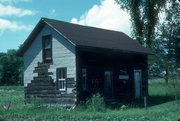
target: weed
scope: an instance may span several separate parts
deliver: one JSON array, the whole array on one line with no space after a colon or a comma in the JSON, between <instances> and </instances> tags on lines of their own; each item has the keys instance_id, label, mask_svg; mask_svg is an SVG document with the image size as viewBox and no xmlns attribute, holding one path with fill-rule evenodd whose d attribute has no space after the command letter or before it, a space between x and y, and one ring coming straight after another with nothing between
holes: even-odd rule
<instances>
[{"instance_id":1,"label":"weed","mask_svg":"<svg viewBox=\"0 0 180 121\"><path fill-rule=\"evenodd\" d=\"M85 103L83 107L79 106L75 109L73 110L69 110L56 106L45 106L41 107L42 105L42 100L37 97L34 99L34 103L31 105L24 105L24 96L23 87L16 86L10 87L12 86L6 87L0 87L0 101L0 121L10 120L14 121L19 120L25 121L40 120L47 120L51 121L62 120L96 120L101 121L112 120L119 121L117 120L128 121L134 121L139 120L154 121L158 120L159 121L177 121L180 117L180 111L176 110L176 108L175 101L172 101L172 94L168 92L165 84L150 84L149 87L150 96L148 100L150 103L148 108L148 112L145 111L144 108L140 107L135 103L135 104L128 105L127 103L122 103L122 105L126 105L120 108L114 109L109 109L105 108L104 101L100 94L93 95L91 99L90 99ZM9 100L10 101L12 102L10 107L9 110L2 108L3 105L8 104ZM9 91L13 89L15 91ZM40 107L42 108L37 108Z\"/></svg>"},{"instance_id":2,"label":"weed","mask_svg":"<svg viewBox=\"0 0 180 121\"><path fill-rule=\"evenodd\" d=\"M98 93L93 95L92 96L88 101L87 99L86 103L87 109L91 111L105 111L105 107L104 98Z\"/></svg>"}]
</instances>

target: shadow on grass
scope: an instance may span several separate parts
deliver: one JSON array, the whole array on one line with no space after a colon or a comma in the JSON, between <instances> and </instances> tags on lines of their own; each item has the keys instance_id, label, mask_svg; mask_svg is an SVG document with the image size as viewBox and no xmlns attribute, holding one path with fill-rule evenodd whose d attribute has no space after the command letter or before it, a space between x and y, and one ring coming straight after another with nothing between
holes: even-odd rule
<instances>
[{"instance_id":1,"label":"shadow on grass","mask_svg":"<svg viewBox=\"0 0 180 121\"><path fill-rule=\"evenodd\" d=\"M165 103L171 101L175 100L174 99L174 97L172 96L149 96L148 99L147 104L148 102L148 106L153 106Z\"/></svg>"},{"instance_id":2,"label":"shadow on grass","mask_svg":"<svg viewBox=\"0 0 180 121\"><path fill-rule=\"evenodd\" d=\"M119 101L113 104L110 103L110 105L108 104L107 103L108 107L113 108L119 108L123 106L121 105L126 105L126 106L134 108L136 107L140 108L144 108L144 101L143 99L139 100L135 100L131 98L132 99L128 99L118 100ZM153 106L158 105L169 102L169 101L173 101L174 99L174 97L172 96L149 96L147 100L147 106L149 107Z\"/></svg>"}]
</instances>

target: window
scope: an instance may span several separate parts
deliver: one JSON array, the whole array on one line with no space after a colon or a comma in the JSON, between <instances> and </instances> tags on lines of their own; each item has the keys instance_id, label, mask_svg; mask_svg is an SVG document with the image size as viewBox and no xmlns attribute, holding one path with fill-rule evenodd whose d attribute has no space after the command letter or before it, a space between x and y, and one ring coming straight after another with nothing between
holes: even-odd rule
<instances>
[{"instance_id":1,"label":"window","mask_svg":"<svg viewBox=\"0 0 180 121\"><path fill-rule=\"evenodd\" d=\"M129 79L129 75L127 70L120 70L119 73L119 80L124 84L126 84L127 83Z\"/></svg>"},{"instance_id":2,"label":"window","mask_svg":"<svg viewBox=\"0 0 180 121\"><path fill-rule=\"evenodd\" d=\"M57 71L57 86L58 90L63 91L67 90L66 89L66 81L67 73L67 69L65 68L58 68Z\"/></svg>"},{"instance_id":3,"label":"window","mask_svg":"<svg viewBox=\"0 0 180 121\"><path fill-rule=\"evenodd\" d=\"M42 41L43 55L43 62L48 63L52 62L52 36L51 35L47 35L42 37Z\"/></svg>"},{"instance_id":4,"label":"window","mask_svg":"<svg viewBox=\"0 0 180 121\"><path fill-rule=\"evenodd\" d=\"M87 69L86 68L82 68L82 87L84 91L87 90Z\"/></svg>"}]
</instances>

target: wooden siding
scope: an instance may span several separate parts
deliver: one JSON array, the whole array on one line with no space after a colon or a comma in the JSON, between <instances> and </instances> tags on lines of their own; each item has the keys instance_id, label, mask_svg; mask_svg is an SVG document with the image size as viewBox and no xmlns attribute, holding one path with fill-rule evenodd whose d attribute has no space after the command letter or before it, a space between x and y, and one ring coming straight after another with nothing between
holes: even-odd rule
<instances>
[{"instance_id":1,"label":"wooden siding","mask_svg":"<svg viewBox=\"0 0 180 121\"><path fill-rule=\"evenodd\" d=\"M72 45L59 34L50 27L47 25L44 26L44 27L39 33L35 39L32 44L27 50L24 54L23 59L24 57L24 86L26 87L28 83L30 83L34 76L38 76L37 75L36 73L33 73L34 68L37 67L37 62L42 62L42 36L50 34L53 36L52 43L53 64L50 66L49 71L53 73L52 78L55 82L56 80L56 68L65 67L67 67L67 78L74 78L76 81L76 75L75 56L75 47Z\"/></svg>"},{"instance_id":2,"label":"wooden siding","mask_svg":"<svg viewBox=\"0 0 180 121\"><path fill-rule=\"evenodd\" d=\"M52 78L53 78L55 82L56 80L56 68L68 67L67 68L67 78L74 78L76 81L76 74L75 57L75 47L65 39L59 34L53 30L52 29L53 36L52 49L53 63L50 67L49 71L52 72L53 72Z\"/></svg>"},{"instance_id":3,"label":"wooden siding","mask_svg":"<svg viewBox=\"0 0 180 121\"><path fill-rule=\"evenodd\" d=\"M37 68L36 66L34 72L39 74L38 75L38 76L33 78L33 79L30 84L29 83L27 87L25 87L25 103L29 103L33 102L33 99L37 97L40 98L41 98L42 103L50 103L50 104L54 103L59 105L68 106L74 106L76 102L76 93L62 93L58 90L56 88L56 83L54 83L54 82L51 76L49 76L53 73L48 72L48 68L50 67L50 64L44 63L40 63L39 61ZM73 88L74 86L74 78L67 78L67 83L70 88Z\"/></svg>"},{"instance_id":4,"label":"wooden siding","mask_svg":"<svg viewBox=\"0 0 180 121\"><path fill-rule=\"evenodd\" d=\"M75 47L52 28L47 25L45 25L36 37L32 44L23 55L24 63L24 78L25 96L27 100L27 102L29 101L27 98L32 91L33 90L36 92L38 85L42 83L47 86L48 83L44 82L43 83L43 78L41 78L41 74L45 73L46 75L44 75L45 77L48 75L51 79L54 86L48 85L55 89L51 90L54 95L55 95L53 99L44 99L44 102L64 104L67 101L63 102L67 96L73 95L72 97L74 103L76 99L76 94L74 94L75 90L76 90L74 85L76 84L76 72ZM49 65L47 70L43 67L39 67L38 62L42 63L42 36L44 36L45 35L52 35L52 57L53 59L51 64ZM62 93L56 89L56 68L66 67L67 69L67 87L66 91ZM41 92L46 91L44 86L42 87L38 93L33 94L35 96L41 95ZM47 95L51 92L47 91ZM30 97L34 97L32 95ZM54 98L54 101L50 101L53 100Z\"/></svg>"}]
</instances>

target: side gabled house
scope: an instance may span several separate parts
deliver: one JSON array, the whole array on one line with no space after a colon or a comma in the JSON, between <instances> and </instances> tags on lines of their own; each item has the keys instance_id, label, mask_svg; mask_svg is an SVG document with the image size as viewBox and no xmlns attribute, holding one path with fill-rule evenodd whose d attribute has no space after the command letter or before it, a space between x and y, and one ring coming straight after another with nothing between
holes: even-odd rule
<instances>
[{"instance_id":1,"label":"side gabled house","mask_svg":"<svg viewBox=\"0 0 180 121\"><path fill-rule=\"evenodd\" d=\"M125 34L120 32L85 26L79 25L46 18L42 18L24 43L22 47L17 54L23 57L24 63L24 79L25 99L26 103L30 103L34 97L40 97L44 103L57 103L61 105L71 106L89 97L94 93L101 93L105 100L112 99L121 100L125 97L127 97L139 99L148 93L148 84L147 61L147 56L152 53Z\"/></svg>"}]
</instances>

